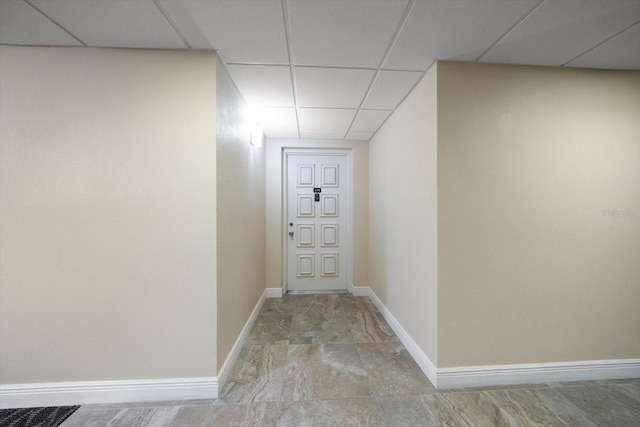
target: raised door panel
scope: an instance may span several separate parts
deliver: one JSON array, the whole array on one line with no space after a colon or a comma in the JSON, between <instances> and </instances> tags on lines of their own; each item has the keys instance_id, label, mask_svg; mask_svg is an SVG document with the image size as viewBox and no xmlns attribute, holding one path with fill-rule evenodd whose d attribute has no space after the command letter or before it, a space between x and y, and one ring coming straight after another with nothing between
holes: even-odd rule
<instances>
[{"instance_id":1,"label":"raised door panel","mask_svg":"<svg viewBox=\"0 0 640 427\"><path fill-rule=\"evenodd\" d=\"M338 247L339 243L338 224L321 224L321 247Z\"/></svg>"},{"instance_id":2,"label":"raised door panel","mask_svg":"<svg viewBox=\"0 0 640 427\"><path fill-rule=\"evenodd\" d=\"M339 164L333 164L331 165L321 165L321 186L327 188L337 188L339 185Z\"/></svg>"},{"instance_id":3,"label":"raised door panel","mask_svg":"<svg viewBox=\"0 0 640 427\"><path fill-rule=\"evenodd\" d=\"M339 274L338 262L339 258L337 253L322 253L321 256L321 277L337 277Z\"/></svg>"},{"instance_id":4,"label":"raised door panel","mask_svg":"<svg viewBox=\"0 0 640 427\"><path fill-rule=\"evenodd\" d=\"M311 194L299 194L297 197L297 218L311 218L315 217L315 207L314 196Z\"/></svg>"},{"instance_id":5,"label":"raised door panel","mask_svg":"<svg viewBox=\"0 0 640 427\"><path fill-rule=\"evenodd\" d=\"M314 241L314 237L315 225L313 224L298 224L298 233L297 246L303 248L301 247L308 248L313 248L315 245Z\"/></svg>"},{"instance_id":6,"label":"raised door panel","mask_svg":"<svg viewBox=\"0 0 640 427\"><path fill-rule=\"evenodd\" d=\"M339 209L338 205L339 201L339 194L326 194L321 196L321 217L330 217L337 218L339 215Z\"/></svg>"},{"instance_id":7,"label":"raised door panel","mask_svg":"<svg viewBox=\"0 0 640 427\"><path fill-rule=\"evenodd\" d=\"M314 277L314 254L297 254L297 277Z\"/></svg>"},{"instance_id":8,"label":"raised door panel","mask_svg":"<svg viewBox=\"0 0 640 427\"><path fill-rule=\"evenodd\" d=\"M311 164L299 164L297 170L297 188L310 188L314 187L315 183L315 165Z\"/></svg>"}]
</instances>

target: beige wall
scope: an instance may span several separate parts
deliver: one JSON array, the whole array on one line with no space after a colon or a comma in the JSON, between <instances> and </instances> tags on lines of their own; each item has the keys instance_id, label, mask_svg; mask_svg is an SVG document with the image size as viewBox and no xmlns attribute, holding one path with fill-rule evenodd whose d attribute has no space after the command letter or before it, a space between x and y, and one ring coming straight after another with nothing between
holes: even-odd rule
<instances>
[{"instance_id":1,"label":"beige wall","mask_svg":"<svg viewBox=\"0 0 640 427\"><path fill-rule=\"evenodd\" d=\"M574 69L472 64L443 62L438 64L438 236L439 275L438 308L439 320L438 367L633 358L640 356L640 72L595 71Z\"/></svg>"},{"instance_id":2,"label":"beige wall","mask_svg":"<svg viewBox=\"0 0 640 427\"><path fill-rule=\"evenodd\" d=\"M218 61L217 84L217 169L218 285L218 369L220 369L265 288L265 199L264 188L265 166L265 147L251 147L249 140L251 125L246 122L244 102L222 64Z\"/></svg>"},{"instance_id":3,"label":"beige wall","mask_svg":"<svg viewBox=\"0 0 640 427\"><path fill-rule=\"evenodd\" d=\"M282 238L283 234L282 225L282 148L346 148L351 150L353 163L354 227L354 262L353 281L356 286L368 286L369 212L369 197L368 190L369 168L369 154L368 141L300 140L268 139L266 145L266 240L267 288L278 288L282 286Z\"/></svg>"},{"instance_id":4,"label":"beige wall","mask_svg":"<svg viewBox=\"0 0 640 427\"><path fill-rule=\"evenodd\" d=\"M10 47L0 47L0 260L0 384L42 382L215 376L216 372L216 218L215 82L216 58L215 53L101 49Z\"/></svg>"},{"instance_id":5,"label":"beige wall","mask_svg":"<svg viewBox=\"0 0 640 427\"><path fill-rule=\"evenodd\" d=\"M370 141L370 271L369 275L371 287L434 364L438 362L437 347L437 316L438 312L437 265L437 93L436 89L437 67L433 66L421 81Z\"/></svg>"}]
</instances>

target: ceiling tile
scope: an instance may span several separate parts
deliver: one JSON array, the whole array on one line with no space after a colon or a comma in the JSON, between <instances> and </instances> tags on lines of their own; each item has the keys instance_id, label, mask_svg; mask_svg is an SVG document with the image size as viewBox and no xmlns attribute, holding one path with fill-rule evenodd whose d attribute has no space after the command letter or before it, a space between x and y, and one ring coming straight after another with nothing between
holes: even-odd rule
<instances>
[{"instance_id":1,"label":"ceiling tile","mask_svg":"<svg viewBox=\"0 0 640 427\"><path fill-rule=\"evenodd\" d=\"M81 44L58 26L52 22L35 9L23 1L10 1L4 0L0 2L0 44L7 44L36 45L54 45L77 46Z\"/></svg>"},{"instance_id":2,"label":"ceiling tile","mask_svg":"<svg viewBox=\"0 0 640 427\"><path fill-rule=\"evenodd\" d=\"M271 134L279 132L288 132L295 131L297 136L298 125L295 108L274 108L264 107L255 109L254 112L256 119L263 127L267 135L271 136Z\"/></svg>"},{"instance_id":3,"label":"ceiling tile","mask_svg":"<svg viewBox=\"0 0 640 427\"><path fill-rule=\"evenodd\" d=\"M572 59L636 22L640 19L640 2L636 0L618 0L614 1L592 0L556 0L551 2L545 2L508 34L482 58L482 61L540 65L561 65Z\"/></svg>"},{"instance_id":4,"label":"ceiling tile","mask_svg":"<svg viewBox=\"0 0 640 427\"><path fill-rule=\"evenodd\" d=\"M95 0L85 0L81 1L71 0L32 0L35 5L57 22L90 46L153 48L182 48L187 47L152 0L111 0L107 1Z\"/></svg>"},{"instance_id":5,"label":"ceiling tile","mask_svg":"<svg viewBox=\"0 0 640 427\"><path fill-rule=\"evenodd\" d=\"M383 71L382 71L381 71L376 79L370 92L362 108L381 109L394 110L415 85L422 76L422 72Z\"/></svg>"},{"instance_id":6,"label":"ceiling tile","mask_svg":"<svg viewBox=\"0 0 640 427\"><path fill-rule=\"evenodd\" d=\"M346 69L295 67L296 88L299 106L308 107L358 108L376 71L370 70Z\"/></svg>"},{"instance_id":7,"label":"ceiling tile","mask_svg":"<svg viewBox=\"0 0 640 427\"><path fill-rule=\"evenodd\" d=\"M301 131L301 138L318 139L344 139L345 132L337 131Z\"/></svg>"},{"instance_id":8,"label":"ceiling tile","mask_svg":"<svg viewBox=\"0 0 640 427\"><path fill-rule=\"evenodd\" d=\"M301 133L303 131L339 131L344 135L348 129L355 115L356 110L340 109L326 109L304 108L298 108L298 115Z\"/></svg>"},{"instance_id":9,"label":"ceiling tile","mask_svg":"<svg viewBox=\"0 0 640 427\"><path fill-rule=\"evenodd\" d=\"M193 48L206 49L216 49L225 62L238 62L280 64L289 64L281 0L185 0L181 1L167 0L160 0L162 6L171 17Z\"/></svg>"},{"instance_id":10,"label":"ceiling tile","mask_svg":"<svg viewBox=\"0 0 640 427\"><path fill-rule=\"evenodd\" d=\"M417 1L384 64L384 68L391 69L425 70L437 59L474 60L529 10L536 4L537 0L506 1L502 0L430 0L428 1Z\"/></svg>"},{"instance_id":11,"label":"ceiling tile","mask_svg":"<svg viewBox=\"0 0 640 427\"><path fill-rule=\"evenodd\" d=\"M639 23L573 61L567 64L569 66L598 68L621 69L629 69L640 70L640 23Z\"/></svg>"},{"instance_id":12,"label":"ceiling tile","mask_svg":"<svg viewBox=\"0 0 640 427\"><path fill-rule=\"evenodd\" d=\"M387 119L391 113L391 111L374 110L360 110L358 113L356 118L351 127L350 131L365 132L375 132L383 123Z\"/></svg>"},{"instance_id":13,"label":"ceiling tile","mask_svg":"<svg viewBox=\"0 0 640 427\"><path fill-rule=\"evenodd\" d=\"M328 8L326 1L289 1L288 5L294 64L354 67L377 67L381 60L407 5L408 0L395 1L379 0L364 2L360 0L342 0L338 2L332 2Z\"/></svg>"},{"instance_id":14,"label":"ceiling tile","mask_svg":"<svg viewBox=\"0 0 640 427\"><path fill-rule=\"evenodd\" d=\"M233 80L248 103L254 106L273 106L278 107L295 105L294 101L290 67L286 66L237 65L228 65L227 68Z\"/></svg>"},{"instance_id":15,"label":"ceiling tile","mask_svg":"<svg viewBox=\"0 0 640 427\"><path fill-rule=\"evenodd\" d=\"M346 139L351 140L360 140L367 141L371 139L371 138L374 134L374 132L367 132L351 131L347 133Z\"/></svg>"}]
</instances>

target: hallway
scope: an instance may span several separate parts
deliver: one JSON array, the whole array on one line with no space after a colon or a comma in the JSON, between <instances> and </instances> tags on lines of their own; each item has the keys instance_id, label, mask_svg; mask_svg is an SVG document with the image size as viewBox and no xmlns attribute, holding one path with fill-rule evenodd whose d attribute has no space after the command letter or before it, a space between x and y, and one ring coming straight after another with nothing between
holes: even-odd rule
<instances>
[{"instance_id":1,"label":"hallway","mask_svg":"<svg viewBox=\"0 0 640 427\"><path fill-rule=\"evenodd\" d=\"M640 380L600 381L577 383L561 383L475 389L436 390L424 375L369 298L340 294L326 295L287 295L280 299L267 299L227 384L217 401L188 401L130 404L84 405L61 426L307 426L497 426L634 426L640 418Z\"/></svg>"}]
</instances>

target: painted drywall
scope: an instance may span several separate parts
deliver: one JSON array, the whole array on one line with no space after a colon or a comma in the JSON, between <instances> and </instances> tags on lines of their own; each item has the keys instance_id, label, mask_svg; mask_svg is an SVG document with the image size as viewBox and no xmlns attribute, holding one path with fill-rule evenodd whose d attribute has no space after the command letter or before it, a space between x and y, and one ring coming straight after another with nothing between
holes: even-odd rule
<instances>
[{"instance_id":1,"label":"painted drywall","mask_svg":"<svg viewBox=\"0 0 640 427\"><path fill-rule=\"evenodd\" d=\"M250 146L251 123L247 122L245 103L222 64L218 62L216 81L217 109L217 198L218 308L218 332L217 336L218 350L218 369L220 369L265 288L265 195L264 190L265 168L265 147Z\"/></svg>"},{"instance_id":2,"label":"painted drywall","mask_svg":"<svg viewBox=\"0 0 640 427\"><path fill-rule=\"evenodd\" d=\"M1 46L0 57L0 384L70 381L210 377L216 375L216 55L211 52L21 47Z\"/></svg>"},{"instance_id":3,"label":"painted drywall","mask_svg":"<svg viewBox=\"0 0 640 427\"><path fill-rule=\"evenodd\" d=\"M439 70L434 65L370 141L370 271L369 276L372 289L434 364L438 363L437 334L438 297L437 280L438 269L437 260L437 138L436 83Z\"/></svg>"},{"instance_id":4,"label":"painted drywall","mask_svg":"<svg viewBox=\"0 0 640 427\"><path fill-rule=\"evenodd\" d=\"M444 367L636 358L640 355L640 72L630 72L442 62L438 64L438 338L438 368Z\"/></svg>"},{"instance_id":5,"label":"painted drywall","mask_svg":"<svg viewBox=\"0 0 640 427\"><path fill-rule=\"evenodd\" d=\"M369 173L369 147L367 141L306 140L279 139L268 139L266 143L266 179L265 190L267 195L266 202L266 238L267 288L281 288L283 283L282 268L282 240L284 232L282 228L282 190L283 186L282 173L283 169L282 160L283 148L335 148L351 150L353 166L353 213L354 217L353 226L354 230L353 257L353 281L356 286L368 286L369 214L369 191L368 187Z\"/></svg>"}]
</instances>

